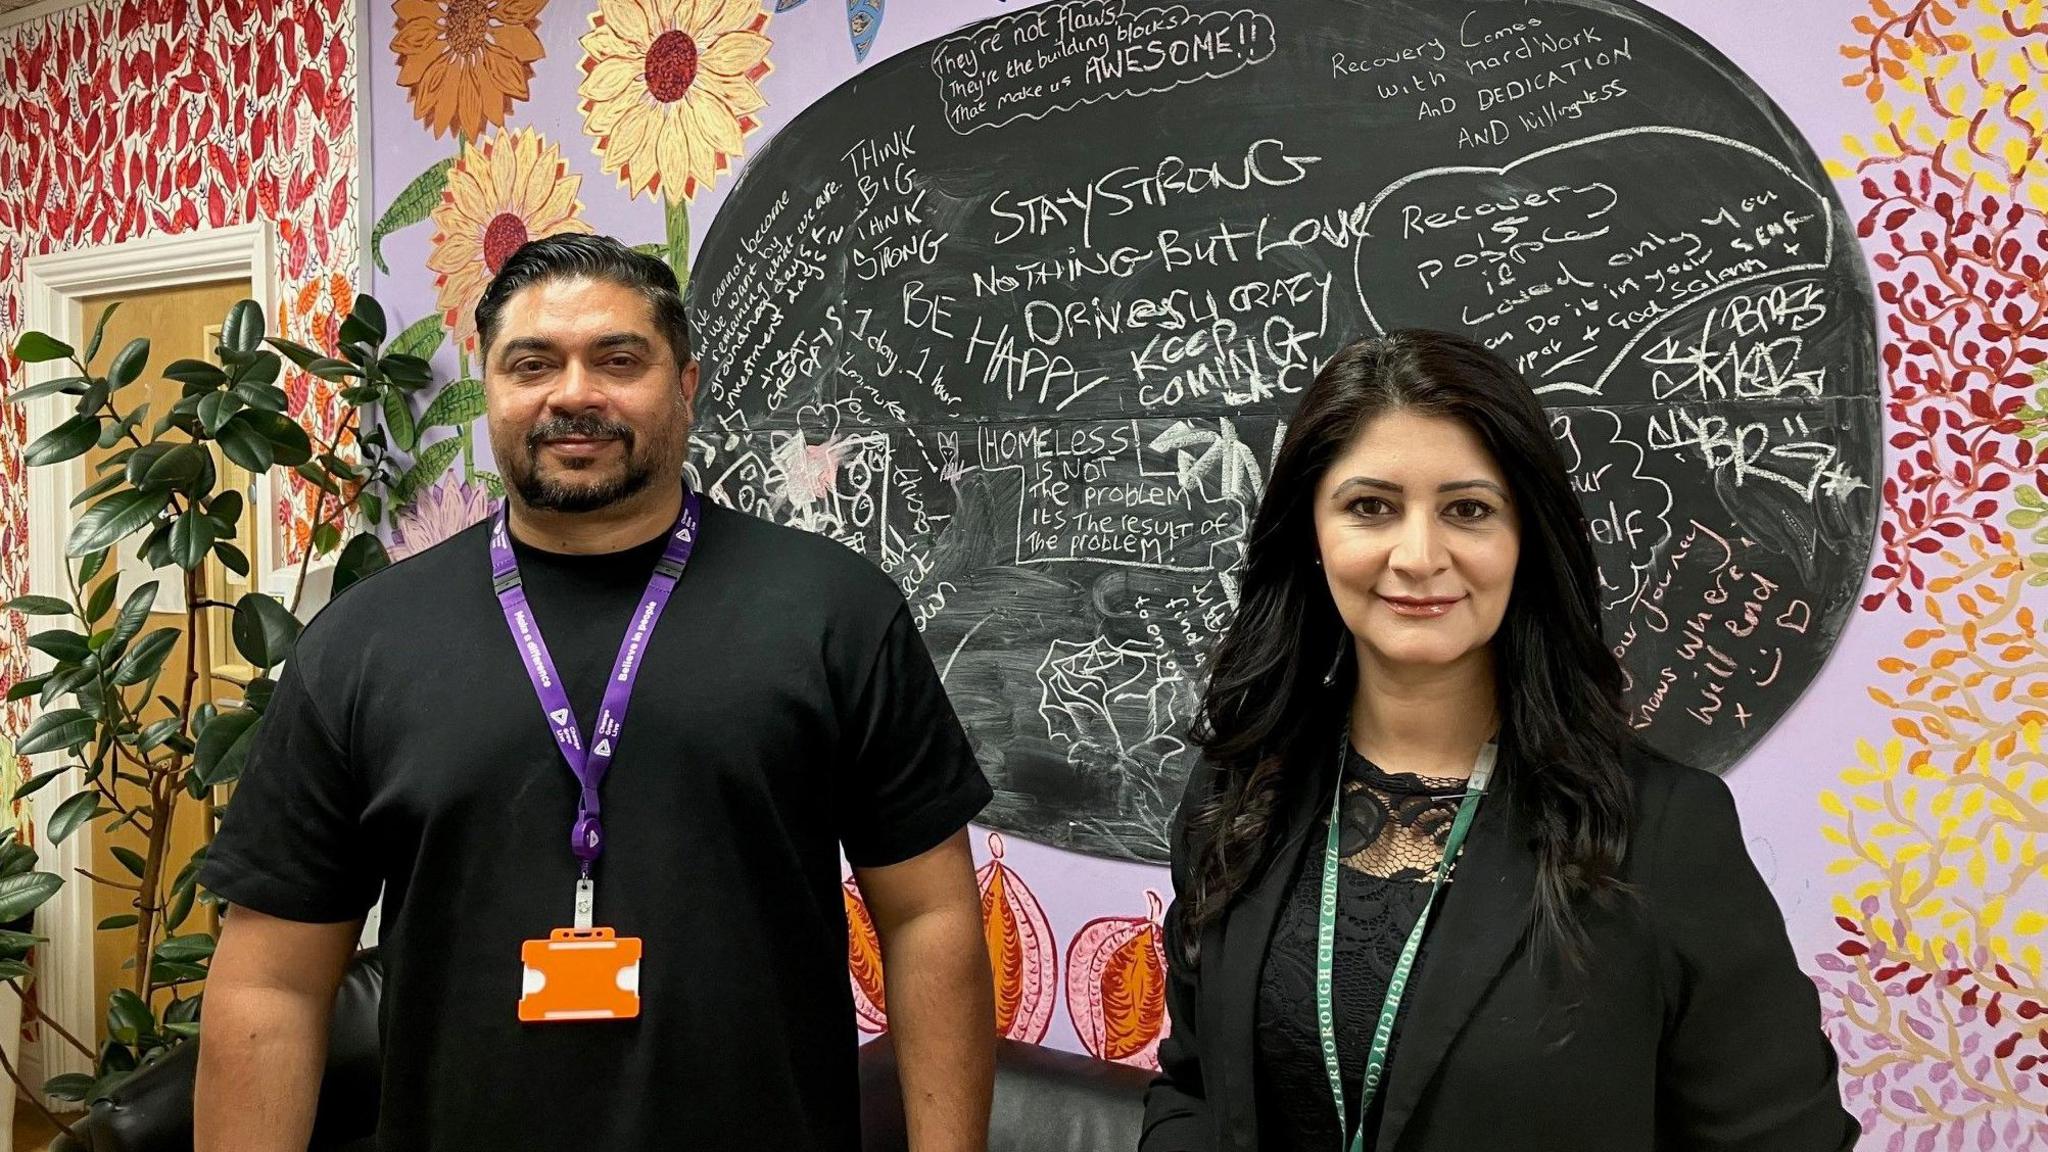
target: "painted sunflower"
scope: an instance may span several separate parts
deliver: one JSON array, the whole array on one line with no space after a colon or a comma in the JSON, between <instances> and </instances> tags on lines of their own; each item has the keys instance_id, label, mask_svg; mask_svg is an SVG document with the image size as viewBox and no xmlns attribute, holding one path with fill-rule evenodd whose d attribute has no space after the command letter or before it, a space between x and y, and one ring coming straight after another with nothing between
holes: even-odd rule
<instances>
[{"instance_id":1,"label":"painted sunflower","mask_svg":"<svg viewBox=\"0 0 2048 1152\"><path fill-rule=\"evenodd\" d=\"M451 170L441 201L431 214L437 230L427 264L436 274L437 297L445 326L462 346L474 351L477 337L474 309L490 280L519 247L530 240L567 232L590 233L595 230L581 218L580 176L569 171L558 146L546 142L534 129L526 128L498 134L465 148Z\"/></svg>"},{"instance_id":2,"label":"painted sunflower","mask_svg":"<svg viewBox=\"0 0 2048 1152\"><path fill-rule=\"evenodd\" d=\"M757 83L772 70L766 56L772 43L762 32L769 19L757 0L601 0L589 33L582 37L584 78L579 86L585 131L594 139L606 173L615 173L631 197L660 192L671 204L690 201L741 153L744 137L758 126L751 115L765 104Z\"/></svg>"},{"instance_id":3,"label":"painted sunflower","mask_svg":"<svg viewBox=\"0 0 2048 1152\"><path fill-rule=\"evenodd\" d=\"M454 132L467 141L489 126L503 126L514 103L528 98L534 63L545 54L536 32L545 0L395 0L396 31L390 46L400 65L399 84L408 90L416 116L438 136Z\"/></svg>"}]
</instances>

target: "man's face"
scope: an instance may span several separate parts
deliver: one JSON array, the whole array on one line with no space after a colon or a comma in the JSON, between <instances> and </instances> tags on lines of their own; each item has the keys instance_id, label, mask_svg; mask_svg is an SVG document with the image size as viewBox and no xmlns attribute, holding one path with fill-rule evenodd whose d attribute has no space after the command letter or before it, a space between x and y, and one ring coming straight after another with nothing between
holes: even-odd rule
<instances>
[{"instance_id":1,"label":"man's face","mask_svg":"<svg viewBox=\"0 0 2048 1152\"><path fill-rule=\"evenodd\" d=\"M532 509L568 512L597 511L656 484L679 484L688 450L688 436L698 375L696 363L680 364L654 323L652 306L637 290L608 281L574 278L542 281L520 290L507 302L484 368L489 438L505 483Z\"/></svg>"}]
</instances>

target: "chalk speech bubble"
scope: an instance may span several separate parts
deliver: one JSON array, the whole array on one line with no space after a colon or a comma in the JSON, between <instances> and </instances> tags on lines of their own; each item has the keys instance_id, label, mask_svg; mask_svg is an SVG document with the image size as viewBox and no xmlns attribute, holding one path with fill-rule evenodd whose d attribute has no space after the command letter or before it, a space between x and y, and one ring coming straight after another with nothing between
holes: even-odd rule
<instances>
[{"instance_id":1,"label":"chalk speech bubble","mask_svg":"<svg viewBox=\"0 0 2048 1152\"><path fill-rule=\"evenodd\" d=\"M1690 306L1741 285L1827 269L1834 260L1834 221L1830 201L1779 160L1744 142L1688 129L1646 126L1603 133L1531 153L1503 167L1451 166L1418 171L1389 185L1370 203L1354 254L1355 285L1368 322L1379 332L1411 325L1466 333L1518 364L1538 392L1599 396L1636 347L1656 326Z\"/></svg>"}]
</instances>

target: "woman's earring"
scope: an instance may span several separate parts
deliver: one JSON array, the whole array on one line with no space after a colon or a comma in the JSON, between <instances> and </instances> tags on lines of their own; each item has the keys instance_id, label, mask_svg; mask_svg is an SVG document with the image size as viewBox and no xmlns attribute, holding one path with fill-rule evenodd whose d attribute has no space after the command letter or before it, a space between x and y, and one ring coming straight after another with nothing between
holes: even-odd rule
<instances>
[{"instance_id":1,"label":"woman's earring","mask_svg":"<svg viewBox=\"0 0 2048 1152\"><path fill-rule=\"evenodd\" d=\"M1345 653L1346 645L1340 643L1335 656L1322 682L1325 687L1333 687L1342 664Z\"/></svg>"}]
</instances>

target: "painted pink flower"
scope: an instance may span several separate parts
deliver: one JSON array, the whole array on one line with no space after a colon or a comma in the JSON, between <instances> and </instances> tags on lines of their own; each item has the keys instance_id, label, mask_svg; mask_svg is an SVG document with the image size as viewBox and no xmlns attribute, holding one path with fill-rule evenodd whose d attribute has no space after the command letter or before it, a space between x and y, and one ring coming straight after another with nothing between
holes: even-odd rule
<instances>
[{"instance_id":1,"label":"painted pink flower","mask_svg":"<svg viewBox=\"0 0 2048 1152\"><path fill-rule=\"evenodd\" d=\"M397 515L389 550L392 560L398 560L422 552L488 517L494 511L494 501L486 489L445 477L422 493L415 502Z\"/></svg>"}]
</instances>

